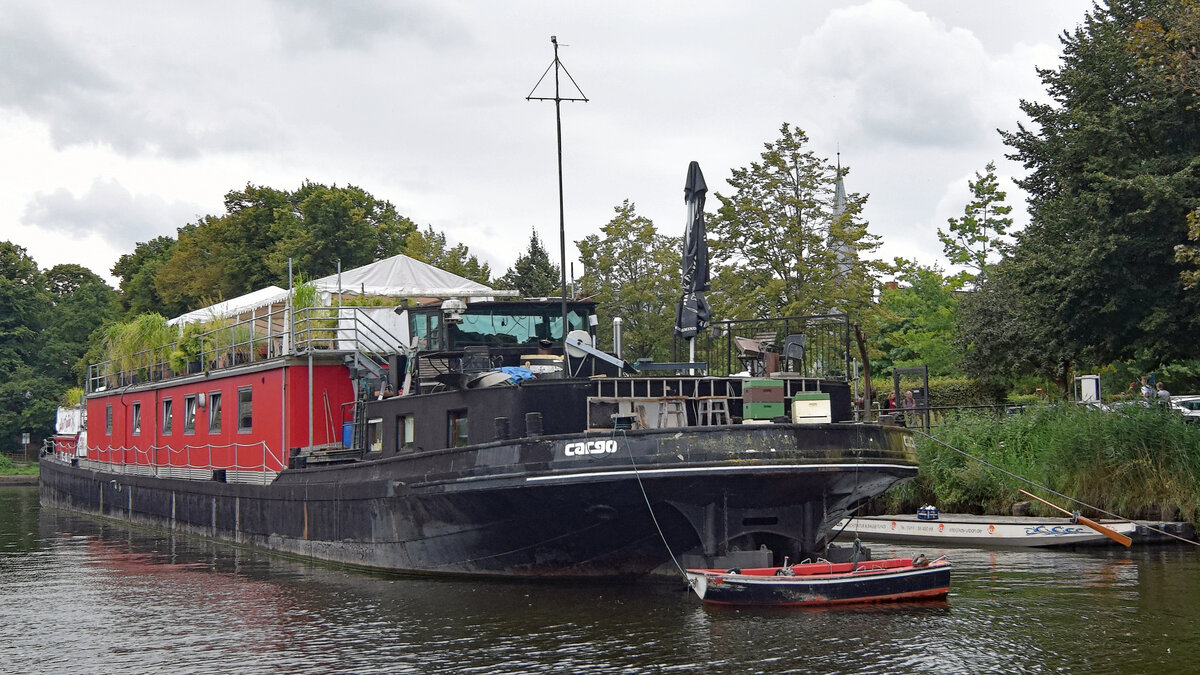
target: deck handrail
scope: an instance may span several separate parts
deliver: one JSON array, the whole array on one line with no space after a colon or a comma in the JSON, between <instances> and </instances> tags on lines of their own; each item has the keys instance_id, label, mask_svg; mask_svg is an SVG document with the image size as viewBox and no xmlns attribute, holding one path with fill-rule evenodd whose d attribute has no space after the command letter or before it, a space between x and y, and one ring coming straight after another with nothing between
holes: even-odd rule
<instances>
[{"instance_id":1,"label":"deck handrail","mask_svg":"<svg viewBox=\"0 0 1200 675\"><path fill-rule=\"evenodd\" d=\"M80 455L78 446L67 448L55 444L54 452L62 458L79 458L106 465L116 473L127 472L124 467L145 467L151 469L178 469L183 470L257 472L274 474L286 466L284 455L271 450L264 440L254 443L242 443L187 445L177 448L167 445L155 445L148 448L101 446L87 446L85 455ZM262 451L258 464L239 464L239 448L251 449L258 446ZM232 463L213 462L213 450L234 448ZM156 454L167 450L167 463L160 463L152 461ZM195 457L202 449L207 457L207 462L201 462ZM116 461L110 456L114 453L120 453L121 459ZM268 468L268 459L281 469ZM108 457L102 459L92 453L106 453ZM185 461L181 463L172 459L182 457Z\"/></svg>"},{"instance_id":2,"label":"deck handrail","mask_svg":"<svg viewBox=\"0 0 1200 675\"><path fill-rule=\"evenodd\" d=\"M183 372L176 372L169 356L179 349L180 339L164 345L145 349L122 358L121 362L109 360L89 365L85 389L90 393L203 372L217 371L287 356L314 353L359 353L381 365L386 362L389 351L402 348L402 341L367 313L369 306L299 308L291 312L286 308L275 309L250 318L220 326L191 337L202 345L199 353L192 356Z\"/></svg>"}]
</instances>

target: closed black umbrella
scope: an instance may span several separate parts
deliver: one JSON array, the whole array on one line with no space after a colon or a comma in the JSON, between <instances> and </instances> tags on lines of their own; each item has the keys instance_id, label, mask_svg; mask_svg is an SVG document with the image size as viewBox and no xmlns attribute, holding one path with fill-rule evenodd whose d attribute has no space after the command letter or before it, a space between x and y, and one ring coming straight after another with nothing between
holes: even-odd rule
<instances>
[{"instance_id":1,"label":"closed black umbrella","mask_svg":"<svg viewBox=\"0 0 1200 675\"><path fill-rule=\"evenodd\" d=\"M709 327L711 311L703 293L710 289L710 276L708 260L708 251L704 221L704 206L707 188L703 175L697 162L692 160L689 165L685 188L685 199L688 209L688 214L683 245L682 268L682 297L677 306L675 334L693 341L699 331ZM688 357L694 360L694 341Z\"/></svg>"}]
</instances>

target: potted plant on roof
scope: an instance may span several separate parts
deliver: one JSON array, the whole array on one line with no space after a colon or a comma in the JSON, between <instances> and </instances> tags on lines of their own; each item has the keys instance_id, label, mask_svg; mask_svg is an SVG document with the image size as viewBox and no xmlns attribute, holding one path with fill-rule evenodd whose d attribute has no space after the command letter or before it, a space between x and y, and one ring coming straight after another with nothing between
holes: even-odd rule
<instances>
[{"instance_id":1,"label":"potted plant on roof","mask_svg":"<svg viewBox=\"0 0 1200 675\"><path fill-rule=\"evenodd\" d=\"M117 386L124 386L138 383L140 379L139 368L141 364L141 353L143 342L139 333L139 327L134 321L112 324L107 333L107 341L110 361L113 365L117 373Z\"/></svg>"},{"instance_id":2,"label":"potted plant on roof","mask_svg":"<svg viewBox=\"0 0 1200 675\"><path fill-rule=\"evenodd\" d=\"M141 345L139 352L139 365L144 375L148 375L150 380L158 380L165 376L164 366L167 361L176 333L174 328L168 324L167 319L158 313L147 313L136 316L132 323L134 327L134 338L140 341Z\"/></svg>"},{"instance_id":3,"label":"potted plant on roof","mask_svg":"<svg viewBox=\"0 0 1200 675\"><path fill-rule=\"evenodd\" d=\"M202 323L193 322L184 325L182 332L176 346L176 352L172 355L179 354L186 367L177 368L178 372L197 373L201 372L203 344L202 336L204 332L204 327Z\"/></svg>"},{"instance_id":4,"label":"potted plant on roof","mask_svg":"<svg viewBox=\"0 0 1200 675\"><path fill-rule=\"evenodd\" d=\"M244 363L249 361L252 344L252 333L250 327L247 323L241 322L232 326L230 330L230 335L232 362L233 365Z\"/></svg>"},{"instance_id":5,"label":"potted plant on roof","mask_svg":"<svg viewBox=\"0 0 1200 675\"><path fill-rule=\"evenodd\" d=\"M209 369L223 368L231 365L229 355L232 339L230 327L230 320L225 317L215 316L204 322L204 331L201 337L203 359L208 365Z\"/></svg>"}]
</instances>

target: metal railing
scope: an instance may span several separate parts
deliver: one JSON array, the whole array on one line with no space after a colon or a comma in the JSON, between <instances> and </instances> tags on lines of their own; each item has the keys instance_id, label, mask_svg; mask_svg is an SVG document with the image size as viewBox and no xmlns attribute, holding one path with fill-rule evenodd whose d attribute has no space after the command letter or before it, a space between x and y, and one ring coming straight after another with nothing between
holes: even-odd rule
<instances>
[{"instance_id":1,"label":"metal railing","mask_svg":"<svg viewBox=\"0 0 1200 675\"><path fill-rule=\"evenodd\" d=\"M170 357L183 351L184 329L180 327L180 338L168 344L145 349L120 358L89 365L86 383L88 393L256 363L289 355L325 352L354 353L357 365L372 364L367 367L379 375L388 355L403 347L400 340L366 311L375 308L354 306L302 308L292 311L286 308L275 309L235 323L215 318L216 325L205 331L188 336L187 340L200 348L190 350L181 362Z\"/></svg>"},{"instance_id":2,"label":"metal railing","mask_svg":"<svg viewBox=\"0 0 1200 675\"><path fill-rule=\"evenodd\" d=\"M948 406L919 406L912 408L883 408L875 403L869 416L864 420L861 410L855 410L855 420L875 422L882 421L902 422L905 426L928 430L945 424L948 418L957 413L964 412L972 412L980 414L989 414L1002 418L1009 415L1017 415L1023 413L1026 406L1014 404L995 404Z\"/></svg>"},{"instance_id":3,"label":"metal railing","mask_svg":"<svg viewBox=\"0 0 1200 675\"><path fill-rule=\"evenodd\" d=\"M792 372L802 376L841 380L851 380L850 323L848 314L797 316L767 319L713 321L710 329L697 337L696 358L709 363L709 374L726 375L745 370L756 376L768 374L767 359L779 364L777 370ZM757 355L743 353L739 348L737 337L755 343L763 349ZM687 353L678 346L682 340L676 339L676 354Z\"/></svg>"}]
</instances>

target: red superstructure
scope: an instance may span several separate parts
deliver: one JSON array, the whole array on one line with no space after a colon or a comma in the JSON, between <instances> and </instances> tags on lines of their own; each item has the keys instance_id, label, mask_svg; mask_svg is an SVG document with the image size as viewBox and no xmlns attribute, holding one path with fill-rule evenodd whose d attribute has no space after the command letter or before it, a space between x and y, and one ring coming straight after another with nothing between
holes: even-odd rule
<instances>
[{"instance_id":1,"label":"red superstructure","mask_svg":"<svg viewBox=\"0 0 1200 675\"><path fill-rule=\"evenodd\" d=\"M248 472L273 474L286 468L289 447L332 445L341 442L342 406L355 400L354 384L344 363L313 364L311 371L313 394L312 439L309 435L309 366L304 359L277 358L257 364L92 393L87 402L87 453L76 453L89 461L122 466L127 471L176 473L185 477L189 472L221 470L244 477ZM58 436L55 449L60 452L71 450L71 437Z\"/></svg>"}]
</instances>

